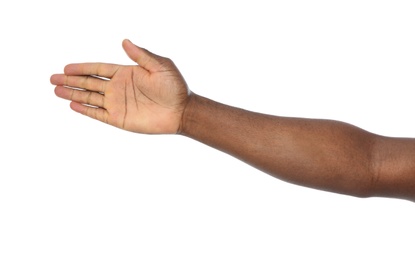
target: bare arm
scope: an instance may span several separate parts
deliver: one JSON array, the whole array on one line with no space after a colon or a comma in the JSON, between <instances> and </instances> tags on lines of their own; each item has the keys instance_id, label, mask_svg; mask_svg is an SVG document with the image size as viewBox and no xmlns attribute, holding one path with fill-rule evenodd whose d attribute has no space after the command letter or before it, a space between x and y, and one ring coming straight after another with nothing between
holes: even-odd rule
<instances>
[{"instance_id":1,"label":"bare arm","mask_svg":"<svg viewBox=\"0 0 415 260\"><path fill-rule=\"evenodd\" d=\"M56 74L51 76L51 83L56 85L55 92L57 96L71 101L71 108L77 112L128 131L151 134L181 134L199 141L234 156L271 175L283 180L305 186L359 197L382 196L415 200L415 140L383 137L368 132L351 125L336 121L280 117L256 113L218 103L190 92L182 76L171 60L158 56L125 40L123 46L128 56L138 64L133 66L99 63L71 64L65 67L64 74Z\"/></svg>"},{"instance_id":2,"label":"bare arm","mask_svg":"<svg viewBox=\"0 0 415 260\"><path fill-rule=\"evenodd\" d=\"M196 95L192 95L184 114L181 134L192 138L230 154L277 178L293 183L314 188L361 197L380 196L403 198L415 201L415 140L391 138L378 136L351 125L337 121L282 117L260 114L225 105Z\"/></svg>"}]
</instances>

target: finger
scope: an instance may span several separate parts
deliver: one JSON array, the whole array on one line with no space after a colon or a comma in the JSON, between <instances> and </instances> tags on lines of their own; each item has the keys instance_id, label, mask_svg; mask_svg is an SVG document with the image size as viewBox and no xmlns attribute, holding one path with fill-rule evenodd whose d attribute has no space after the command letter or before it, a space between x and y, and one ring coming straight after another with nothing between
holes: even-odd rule
<instances>
[{"instance_id":1,"label":"finger","mask_svg":"<svg viewBox=\"0 0 415 260\"><path fill-rule=\"evenodd\" d=\"M59 97L67 100L71 100L82 104L86 104L98 107L104 107L105 105L105 97L101 94L95 92L79 90L61 86L57 86L55 89L55 94Z\"/></svg>"},{"instance_id":2,"label":"finger","mask_svg":"<svg viewBox=\"0 0 415 260\"><path fill-rule=\"evenodd\" d=\"M64 67L64 73L69 76L80 75L94 75L107 78L112 78L121 66L120 65L104 63L79 63L75 64L70 64Z\"/></svg>"},{"instance_id":3,"label":"finger","mask_svg":"<svg viewBox=\"0 0 415 260\"><path fill-rule=\"evenodd\" d=\"M100 79L93 76L69 76L62 74L56 74L51 76L51 83L55 85L67 86L77 88L85 89L98 92L104 93L105 91L105 86L107 82L107 80Z\"/></svg>"},{"instance_id":4,"label":"finger","mask_svg":"<svg viewBox=\"0 0 415 260\"><path fill-rule=\"evenodd\" d=\"M160 70L162 63L160 62L161 56L156 55L145 49L137 46L133 44L130 40L126 39L122 42L122 45L129 58L138 64L142 67L151 72L155 72L159 70Z\"/></svg>"},{"instance_id":5,"label":"finger","mask_svg":"<svg viewBox=\"0 0 415 260\"><path fill-rule=\"evenodd\" d=\"M101 108L92 107L76 102L71 102L70 106L72 110L87 116L105 123L108 123L108 113L105 109Z\"/></svg>"}]
</instances>

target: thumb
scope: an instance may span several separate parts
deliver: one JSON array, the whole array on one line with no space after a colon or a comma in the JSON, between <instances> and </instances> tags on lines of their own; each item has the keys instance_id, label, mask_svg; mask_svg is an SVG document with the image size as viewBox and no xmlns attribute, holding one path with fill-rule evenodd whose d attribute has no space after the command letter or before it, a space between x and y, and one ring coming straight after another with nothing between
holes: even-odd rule
<instances>
[{"instance_id":1,"label":"thumb","mask_svg":"<svg viewBox=\"0 0 415 260\"><path fill-rule=\"evenodd\" d=\"M161 65L159 59L160 57L152 53L145 49L135 45L129 40L125 39L122 43L123 48L128 56L132 60L148 71L153 72L158 71Z\"/></svg>"}]
</instances>

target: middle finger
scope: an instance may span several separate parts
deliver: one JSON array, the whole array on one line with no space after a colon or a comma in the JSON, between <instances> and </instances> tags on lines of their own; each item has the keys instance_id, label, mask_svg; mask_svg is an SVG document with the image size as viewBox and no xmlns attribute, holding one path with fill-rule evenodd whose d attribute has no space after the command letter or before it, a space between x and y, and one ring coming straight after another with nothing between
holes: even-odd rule
<instances>
[{"instance_id":1,"label":"middle finger","mask_svg":"<svg viewBox=\"0 0 415 260\"><path fill-rule=\"evenodd\" d=\"M104 93L105 93L105 87L108 80L103 79L92 76L69 76L62 74L57 74L52 76L51 81L54 85L59 85L66 86L74 88L78 88L97 92Z\"/></svg>"}]
</instances>

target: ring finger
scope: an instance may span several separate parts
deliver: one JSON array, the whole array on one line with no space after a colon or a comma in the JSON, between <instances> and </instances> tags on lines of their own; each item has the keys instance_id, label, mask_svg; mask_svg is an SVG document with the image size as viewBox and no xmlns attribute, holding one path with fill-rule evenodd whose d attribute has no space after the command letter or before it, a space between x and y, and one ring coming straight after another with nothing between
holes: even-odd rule
<instances>
[{"instance_id":1,"label":"ring finger","mask_svg":"<svg viewBox=\"0 0 415 260\"><path fill-rule=\"evenodd\" d=\"M55 87L55 93L58 97L69 100L84 104L105 108L105 98L102 94L92 91L76 89L59 85Z\"/></svg>"}]
</instances>

